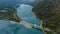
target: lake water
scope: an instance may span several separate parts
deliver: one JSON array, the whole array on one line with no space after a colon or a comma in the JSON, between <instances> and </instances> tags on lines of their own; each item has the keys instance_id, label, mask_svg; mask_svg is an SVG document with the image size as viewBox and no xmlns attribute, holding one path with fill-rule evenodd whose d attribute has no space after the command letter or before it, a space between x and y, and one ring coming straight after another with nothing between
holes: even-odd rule
<instances>
[{"instance_id":1,"label":"lake water","mask_svg":"<svg viewBox=\"0 0 60 34\"><path fill-rule=\"evenodd\" d=\"M4 20L0 20L0 34L43 34L43 32L36 30L32 28L26 28L25 26L16 24L9 23L9 21ZM40 22L36 17L32 11L32 9L33 7L29 5L21 5L17 8L16 8L18 12L18 16L22 18L21 19L29 23L34 24L40 25L41 23Z\"/></svg>"}]
</instances>

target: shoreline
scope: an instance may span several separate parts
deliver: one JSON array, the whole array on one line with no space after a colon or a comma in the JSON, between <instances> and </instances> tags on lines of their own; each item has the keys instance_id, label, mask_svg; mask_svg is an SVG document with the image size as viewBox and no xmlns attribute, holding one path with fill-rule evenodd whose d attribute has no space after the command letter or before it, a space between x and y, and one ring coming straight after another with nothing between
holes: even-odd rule
<instances>
[{"instance_id":1,"label":"shoreline","mask_svg":"<svg viewBox=\"0 0 60 34\"><path fill-rule=\"evenodd\" d=\"M56 34L54 31L50 30L49 28L44 28L42 27L43 21L41 21L41 24L40 27L42 30L44 34L46 34L46 32L45 31L51 32L50 31L53 32L55 34ZM44 31L44 30L46 30Z\"/></svg>"},{"instance_id":2,"label":"shoreline","mask_svg":"<svg viewBox=\"0 0 60 34\"><path fill-rule=\"evenodd\" d=\"M31 24L21 20L19 24L22 24L23 25L27 28L33 28L31 26L33 25ZM43 21L41 20L40 26L39 26L43 32L45 34L44 30L46 30L46 29L42 27ZM15 24L18 24L18 23L11 21L9 21ZM36 25L35 23L34 28Z\"/></svg>"},{"instance_id":3,"label":"shoreline","mask_svg":"<svg viewBox=\"0 0 60 34\"><path fill-rule=\"evenodd\" d=\"M20 25L21 24L23 25L27 28L32 28L33 25L36 29L37 24L36 26L36 24L31 24L24 21L21 21ZM44 34L45 32L44 31L44 27L43 29L42 24L43 22L41 20L41 23L39 27L40 27L43 32ZM22 23L22 22L23 22L24 23Z\"/></svg>"},{"instance_id":4,"label":"shoreline","mask_svg":"<svg viewBox=\"0 0 60 34\"><path fill-rule=\"evenodd\" d=\"M44 34L47 34L44 32L44 28L42 27L43 21L41 20L40 28L41 28Z\"/></svg>"}]
</instances>

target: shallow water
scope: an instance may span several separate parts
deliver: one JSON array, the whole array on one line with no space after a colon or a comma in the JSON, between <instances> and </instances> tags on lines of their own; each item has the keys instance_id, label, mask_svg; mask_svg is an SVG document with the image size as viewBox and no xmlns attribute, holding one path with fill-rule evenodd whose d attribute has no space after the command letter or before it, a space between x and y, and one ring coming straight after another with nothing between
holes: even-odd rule
<instances>
[{"instance_id":1,"label":"shallow water","mask_svg":"<svg viewBox=\"0 0 60 34\"><path fill-rule=\"evenodd\" d=\"M29 5L21 5L17 8L19 17L21 17L21 19L29 23L38 25L39 27L41 23L40 22L36 17L32 11L32 9L33 7ZM33 32L33 33L30 31L31 33L29 34L37 34L38 33L39 34L43 34L43 32L36 30L31 28ZM29 33L29 29L27 29L28 31ZM35 33L34 33L34 32L35 32Z\"/></svg>"},{"instance_id":2,"label":"shallow water","mask_svg":"<svg viewBox=\"0 0 60 34\"><path fill-rule=\"evenodd\" d=\"M36 30L32 28L26 28L26 27L22 25L9 23L9 21L5 20L0 20L0 34L42 34L44 33L38 30ZM24 7L19 7L17 8L18 12L18 16L22 18L21 19L29 23L34 24L40 25L40 21L36 18L32 11L32 8L34 7L30 6L22 6Z\"/></svg>"}]
</instances>

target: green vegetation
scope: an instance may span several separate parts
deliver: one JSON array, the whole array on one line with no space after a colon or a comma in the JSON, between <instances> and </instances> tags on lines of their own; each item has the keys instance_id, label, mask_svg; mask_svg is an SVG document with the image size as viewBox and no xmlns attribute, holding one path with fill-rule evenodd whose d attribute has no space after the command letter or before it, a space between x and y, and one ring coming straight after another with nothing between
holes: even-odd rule
<instances>
[{"instance_id":1,"label":"green vegetation","mask_svg":"<svg viewBox=\"0 0 60 34\"><path fill-rule=\"evenodd\" d=\"M20 22L21 19L17 16L17 10L13 8L5 8L1 10L0 11L0 19L3 19L12 21L16 22Z\"/></svg>"},{"instance_id":2,"label":"green vegetation","mask_svg":"<svg viewBox=\"0 0 60 34\"><path fill-rule=\"evenodd\" d=\"M46 0L43 5L39 2L39 4L37 1L38 6L37 4L37 7L35 7L34 6L33 11L38 19L41 19L43 21L42 26L44 28L48 28L58 34L60 34L60 1L58 0ZM50 32L48 33L46 31L46 34L51 34Z\"/></svg>"}]
</instances>

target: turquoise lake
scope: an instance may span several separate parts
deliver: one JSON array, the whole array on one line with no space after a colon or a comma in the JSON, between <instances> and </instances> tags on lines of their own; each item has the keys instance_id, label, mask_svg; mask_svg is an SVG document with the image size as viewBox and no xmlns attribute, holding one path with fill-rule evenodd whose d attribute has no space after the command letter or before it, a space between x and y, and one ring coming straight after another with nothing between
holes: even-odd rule
<instances>
[{"instance_id":1,"label":"turquoise lake","mask_svg":"<svg viewBox=\"0 0 60 34\"><path fill-rule=\"evenodd\" d=\"M0 34L44 34L44 33L38 30L36 30L32 28L26 28L25 26L16 24L13 24L8 21L4 20L0 20ZM21 4L23 5L18 5L20 6L16 8L18 12L18 16L22 18L21 19L29 23L33 24L37 24L39 27L41 23L40 22L36 17L32 11L32 9L33 7L29 5L25 5Z\"/></svg>"}]
</instances>

